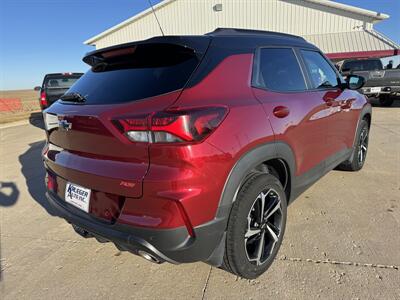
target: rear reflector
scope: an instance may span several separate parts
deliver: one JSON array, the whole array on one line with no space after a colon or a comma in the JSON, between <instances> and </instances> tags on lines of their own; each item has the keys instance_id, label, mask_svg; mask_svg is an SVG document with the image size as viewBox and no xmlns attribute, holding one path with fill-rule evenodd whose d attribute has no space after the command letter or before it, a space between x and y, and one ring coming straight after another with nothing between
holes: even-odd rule
<instances>
[{"instance_id":1,"label":"rear reflector","mask_svg":"<svg viewBox=\"0 0 400 300\"><path fill-rule=\"evenodd\" d=\"M225 117L228 111L226 107L207 107L205 108L200 108L184 110L172 110L155 113L145 116L135 116L113 120L114 125L133 142L168 143L191 142L197 142L203 140L213 132L221 123Z\"/></svg>"},{"instance_id":2,"label":"rear reflector","mask_svg":"<svg viewBox=\"0 0 400 300\"><path fill-rule=\"evenodd\" d=\"M176 201L177 205L182 217L188 232L191 237L195 237L195 234L194 229L186 212L182 204L178 201Z\"/></svg>"}]
</instances>

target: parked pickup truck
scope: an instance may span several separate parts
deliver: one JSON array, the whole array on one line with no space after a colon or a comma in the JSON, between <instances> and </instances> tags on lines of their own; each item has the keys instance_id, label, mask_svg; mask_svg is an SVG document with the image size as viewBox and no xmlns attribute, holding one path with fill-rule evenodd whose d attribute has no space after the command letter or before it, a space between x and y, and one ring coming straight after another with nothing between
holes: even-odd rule
<instances>
[{"instance_id":1,"label":"parked pickup truck","mask_svg":"<svg viewBox=\"0 0 400 300\"><path fill-rule=\"evenodd\" d=\"M400 96L400 68L392 69L384 69L381 59L375 58L377 59L369 59L347 60L337 63L337 67L344 77L345 76L352 74L358 75L364 77L366 81L364 86L360 91L367 96L379 98L379 101L382 106L392 106L395 96Z\"/></svg>"},{"instance_id":2,"label":"parked pickup truck","mask_svg":"<svg viewBox=\"0 0 400 300\"><path fill-rule=\"evenodd\" d=\"M33 89L40 92L39 100L41 109L44 110L56 101L83 75L83 73L53 73L51 74L46 74L43 81L42 86L38 86Z\"/></svg>"}]
</instances>

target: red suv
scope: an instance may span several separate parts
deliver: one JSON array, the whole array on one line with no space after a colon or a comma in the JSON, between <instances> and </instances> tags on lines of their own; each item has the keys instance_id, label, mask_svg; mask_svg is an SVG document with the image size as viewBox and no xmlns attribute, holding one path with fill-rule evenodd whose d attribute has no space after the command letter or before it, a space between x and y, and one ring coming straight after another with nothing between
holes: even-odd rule
<instances>
[{"instance_id":1,"label":"red suv","mask_svg":"<svg viewBox=\"0 0 400 300\"><path fill-rule=\"evenodd\" d=\"M314 46L299 37L280 33L233 29L220 29L202 36L167 36L101 49L87 54L83 60L92 68L78 80L61 99L45 111L47 143L42 153L46 169L47 197L61 216L71 223L77 232L86 237L95 237L101 241L112 241L120 250L127 250L153 262L181 263L203 261L246 278L256 278L270 266L280 246L284 234L288 205L319 178L336 167L353 171L361 169L366 157L371 116L371 108L365 97L354 90L362 87L363 78L350 75L345 82L329 60Z\"/></svg>"}]
</instances>

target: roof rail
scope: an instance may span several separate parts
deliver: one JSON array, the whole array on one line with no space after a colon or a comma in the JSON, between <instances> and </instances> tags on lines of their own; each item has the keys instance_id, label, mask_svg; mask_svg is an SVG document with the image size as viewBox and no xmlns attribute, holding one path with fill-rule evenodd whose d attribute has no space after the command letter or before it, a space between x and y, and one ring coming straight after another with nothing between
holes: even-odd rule
<instances>
[{"instance_id":1,"label":"roof rail","mask_svg":"<svg viewBox=\"0 0 400 300\"><path fill-rule=\"evenodd\" d=\"M233 36L238 35L272 35L286 37L294 38L302 40L305 40L302 37L285 33L271 31L257 30L248 29L232 28L217 28L213 31L205 34L206 35L212 36L227 35Z\"/></svg>"}]
</instances>

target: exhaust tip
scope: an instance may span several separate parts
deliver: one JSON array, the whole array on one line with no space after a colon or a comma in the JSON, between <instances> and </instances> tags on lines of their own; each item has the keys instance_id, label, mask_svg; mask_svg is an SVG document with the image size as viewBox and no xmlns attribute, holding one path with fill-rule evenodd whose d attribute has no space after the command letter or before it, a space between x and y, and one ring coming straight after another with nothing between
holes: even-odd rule
<instances>
[{"instance_id":1,"label":"exhaust tip","mask_svg":"<svg viewBox=\"0 0 400 300\"><path fill-rule=\"evenodd\" d=\"M138 251L139 256L140 256L145 259L149 261L154 263L159 264L161 263L161 261L151 254L145 251L141 250Z\"/></svg>"}]
</instances>

